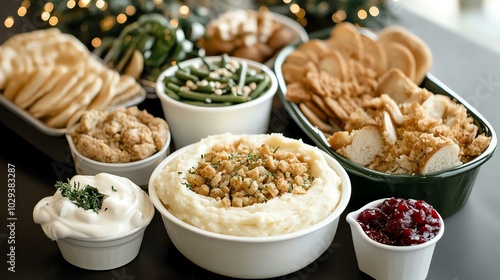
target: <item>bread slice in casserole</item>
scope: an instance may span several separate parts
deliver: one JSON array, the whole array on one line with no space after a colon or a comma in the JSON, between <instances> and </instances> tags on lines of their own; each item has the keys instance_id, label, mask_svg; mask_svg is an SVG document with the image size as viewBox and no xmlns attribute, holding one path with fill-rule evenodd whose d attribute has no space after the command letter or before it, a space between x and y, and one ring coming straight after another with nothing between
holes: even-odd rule
<instances>
[{"instance_id":1,"label":"bread slice in casserole","mask_svg":"<svg viewBox=\"0 0 500 280\"><path fill-rule=\"evenodd\" d=\"M377 125L369 124L358 130L354 130L349 133L345 132L334 133L328 140L329 144L333 147L340 147L337 152L355 163L364 166L366 166L371 163L384 147L385 143Z\"/></svg>"}]
</instances>

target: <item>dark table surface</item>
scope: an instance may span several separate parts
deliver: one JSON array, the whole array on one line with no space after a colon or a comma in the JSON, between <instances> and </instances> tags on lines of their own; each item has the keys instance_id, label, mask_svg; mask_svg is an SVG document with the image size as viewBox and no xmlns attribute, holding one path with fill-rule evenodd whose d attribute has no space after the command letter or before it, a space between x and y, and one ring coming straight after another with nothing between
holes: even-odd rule
<instances>
[{"instance_id":1,"label":"dark table surface","mask_svg":"<svg viewBox=\"0 0 500 280\"><path fill-rule=\"evenodd\" d=\"M107 271L89 271L72 266L63 259L55 242L50 241L44 234L40 226L33 222L32 211L35 204L42 198L54 194L54 182L74 175L74 167L66 145L59 141L42 143L48 147L44 153L36 146L37 136L26 134L12 126L6 114L2 114L0 127L2 143L0 151L1 177L5 187L2 197L1 221L5 224L0 231L0 249L2 260L0 279L103 279L107 280L136 279L227 279L196 266L179 253L169 240L158 211L146 231L141 250L137 258L123 267ZM437 244L427 279L453 280L472 279L499 279L500 267L498 260L500 253L500 208L497 203L500 198L500 171L500 156L497 152L480 170L473 190L466 204L460 211L445 219L446 228L444 236ZM385 23L403 25L422 38L431 48L434 58L431 73L464 98L488 120L496 131L500 131L500 55L487 50L463 37L402 9L398 9L394 12L397 19L390 19ZM354 209L354 205L349 205L340 221L337 233L331 247L324 255L302 270L279 278L286 279L371 279L358 269L352 243L350 230L344 215ZM282 133L287 136L303 140L307 143L312 143L289 116L277 98L272 111L270 131ZM10 221L7 216L7 176L9 165L14 165L15 183L15 229L8 228ZM140 106L158 116L162 116L158 99L146 99ZM11 239L15 239L15 272L8 272L8 257ZM59 156L55 158L46 154L56 150Z\"/></svg>"}]
</instances>

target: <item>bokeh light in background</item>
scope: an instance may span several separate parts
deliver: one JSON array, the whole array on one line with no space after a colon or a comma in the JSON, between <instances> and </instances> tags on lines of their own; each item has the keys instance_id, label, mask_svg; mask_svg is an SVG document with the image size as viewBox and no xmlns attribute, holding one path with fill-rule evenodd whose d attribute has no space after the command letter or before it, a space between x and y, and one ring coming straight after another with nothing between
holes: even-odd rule
<instances>
[{"instance_id":1,"label":"bokeh light in background","mask_svg":"<svg viewBox=\"0 0 500 280\"><path fill-rule=\"evenodd\" d=\"M4 21L4 25L8 28L11 28L14 24L14 20L12 16L8 16Z\"/></svg>"},{"instance_id":2,"label":"bokeh light in background","mask_svg":"<svg viewBox=\"0 0 500 280\"><path fill-rule=\"evenodd\" d=\"M19 3L15 14L7 15L3 20L5 28L15 27L16 23L32 23L29 29L37 29L53 27L58 27L63 31L74 35L90 48L95 48L101 45L103 38L107 36L117 36L124 26L135 21L144 13L155 12L164 14L174 27L182 27L182 22L192 16L199 7L190 7L180 0L40 0L25 0L18 2L18 0L7 0ZM381 5L388 1L400 1L397 0L265 0L248 1L254 3L255 8L265 8L275 12L285 14L294 19L307 29L310 25L316 29L320 26L329 26L342 21L350 21L361 26L367 21L380 16L384 11Z\"/></svg>"}]
</instances>

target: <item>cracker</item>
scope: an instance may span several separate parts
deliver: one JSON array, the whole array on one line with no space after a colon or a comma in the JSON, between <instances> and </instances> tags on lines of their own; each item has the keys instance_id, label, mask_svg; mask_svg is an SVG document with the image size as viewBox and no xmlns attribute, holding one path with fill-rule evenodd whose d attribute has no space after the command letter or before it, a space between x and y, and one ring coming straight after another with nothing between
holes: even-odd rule
<instances>
[{"instance_id":1,"label":"cracker","mask_svg":"<svg viewBox=\"0 0 500 280\"><path fill-rule=\"evenodd\" d=\"M351 114L356 110L357 106L355 105L351 102L353 100L349 97L345 96L340 96L337 100L339 104L346 112L346 113Z\"/></svg>"},{"instance_id":2,"label":"cracker","mask_svg":"<svg viewBox=\"0 0 500 280\"><path fill-rule=\"evenodd\" d=\"M319 69L327 72L332 76L337 78L342 81L347 78L347 65L342 55L336 50L330 50L322 55L318 64Z\"/></svg>"},{"instance_id":3,"label":"cracker","mask_svg":"<svg viewBox=\"0 0 500 280\"><path fill-rule=\"evenodd\" d=\"M297 50L306 53L311 59L312 57L314 61L318 61L315 59L318 59L324 54L329 51L329 47L328 46L323 40L319 39L311 39L308 41L303 43L297 47Z\"/></svg>"},{"instance_id":4,"label":"cracker","mask_svg":"<svg viewBox=\"0 0 500 280\"><path fill-rule=\"evenodd\" d=\"M323 98L317 95L313 94L311 97L312 102L314 102L329 118L336 118L336 116L330 109L326 104Z\"/></svg>"},{"instance_id":5,"label":"cracker","mask_svg":"<svg viewBox=\"0 0 500 280\"><path fill-rule=\"evenodd\" d=\"M289 63L299 65L305 65L309 60L309 58L305 52L301 51L296 49L287 56L284 62L285 63Z\"/></svg>"},{"instance_id":6,"label":"cracker","mask_svg":"<svg viewBox=\"0 0 500 280\"><path fill-rule=\"evenodd\" d=\"M373 68L377 73L377 75L381 75L386 72L387 68L388 59L385 50L381 44L381 43L367 36L363 35L361 36L363 43L363 51L365 52L365 56L373 59Z\"/></svg>"},{"instance_id":7,"label":"cracker","mask_svg":"<svg viewBox=\"0 0 500 280\"><path fill-rule=\"evenodd\" d=\"M377 95L387 94L399 104L405 102L411 98L411 93L419 89L419 87L414 83L400 70L396 68L393 68L385 73L384 75L379 78L379 84L376 91Z\"/></svg>"},{"instance_id":8,"label":"cracker","mask_svg":"<svg viewBox=\"0 0 500 280\"><path fill-rule=\"evenodd\" d=\"M324 122L316 115L315 115L313 111L303 103L299 103L299 108L304 115L309 121L315 127L322 131L330 134L334 132L334 128L330 125L329 124Z\"/></svg>"},{"instance_id":9,"label":"cracker","mask_svg":"<svg viewBox=\"0 0 500 280\"><path fill-rule=\"evenodd\" d=\"M433 60L431 50L423 40L419 37L403 27L399 26L388 26L381 30L378 34L377 40L381 42L397 42L406 46L410 51L415 58L416 68L414 77L412 80L418 85L422 82L432 65Z\"/></svg>"},{"instance_id":10,"label":"cracker","mask_svg":"<svg viewBox=\"0 0 500 280\"><path fill-rule=\"evenodd\" d=\"M305 72L304 66L291 63L284 63L282 66L282 70L284 81L288 84L301 81L304 76Z\"/></svg>"},{"instance_id":11,"label":"cracker","mask_svg":"<svg viewBox=\"0 0 500 280\"><path fill-rule=\"evenodd\" d=\"M327 41L328 44L341 52L347 58L353 58L358 60L363 61L363 45L362 36L357 27L353 24L349 22L340 22L335 25L331 32L330 37Z\"/></svg>"},{"instance_id":12,"label":"cracker","mask_svg":"<svg viewBox=\"0 0 500 280\"><path fill-rule=\"evenodd\" d=\"M309 108L321 121L327 123L328 119L328 117L326 113L315 103L311 101L307 101L302 103Z\"/></svg>"},{"instance_id":13,"label":"cracker","mask_svg":"<svg viewBox=\"0 0 500 280\"><path fill-rule=\"evenodd\" d=\"M348 120L349 116L348 114L335 99L329 97L325 97L325 102L330 109L337 117L341 122L344 122Z\"/></svg>"},{"instance_id":14,"label":"cracker","mask_svg":"<svg viewBox=\"0 0 500 280\"><path fill-rule=\"evenodd\" d=\"M298 82L297 82L292 83L287 85L286 99L294 103L299 103L310 100L311 96L302 83Z\"/></svg>"},{"instance_id":15,"label":"cracker","mask_svg":"<svg viewBox=\"0 0 500 280\"><path fill-rule=\"evenodd\" d=\"M394 42L390 42L382 44L387 54L388 60L387 69L395 68L399 69L409 78L413 81L415 79L416 69L416 64L414 56L408 48L402 44Z\"/></svg>"},{"instance_id":16,"label":"cracker","mask_svg":"<svg viewBox=\"0 0 500 280\"><path fill-rule=\"evenodd\" d=\"M322 47L322 43L318 42L322 40L318 39L313 39L308 41L307 41L299 45L296 50L302 51L302 52L306 54L309 59L309 61L311 61L316 64L319 62L319 58L322 53L328 50L327 46L325 44L323 49Z\"/></svg>"}]
</instances>

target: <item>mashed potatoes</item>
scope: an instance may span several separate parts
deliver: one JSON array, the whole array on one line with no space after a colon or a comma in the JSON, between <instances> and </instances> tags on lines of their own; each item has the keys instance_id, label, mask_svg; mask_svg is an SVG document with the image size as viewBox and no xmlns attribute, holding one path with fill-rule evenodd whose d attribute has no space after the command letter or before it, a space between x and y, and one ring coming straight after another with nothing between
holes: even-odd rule
<instances>
[{"instance_id":1,"label":"mashed potatoes","mask_svg":"<svg viewBox=\"0 0 500 280\"><path fill-rule=\"evenodd\" d=\"M271 236L294 232L311 226L321 221L335 210L340 200L342 187L340 178L325 160L321 151L298 140L287 138L279 134L238 136L230 134L222 134L208 137L187 148L167 165L158 175L153 183L157 190L158 196L162 202L171 213L180 219L196 227L213 232L230 235L241 236ZM235 143L259 147L264 144L268 145L271 151L281 150L293 154L308 167L307 186L302 190L285 192L270 199L260 200L246 206L235 207L226 203L221 198L196 193L191 187L187 179L205 155L213 151L213 146L220 150L225 145L230 148Z\"/></svg>"}]
</instances>

